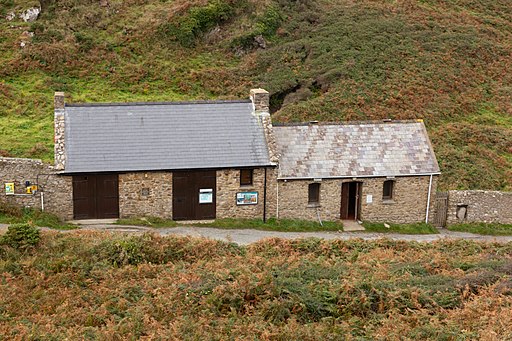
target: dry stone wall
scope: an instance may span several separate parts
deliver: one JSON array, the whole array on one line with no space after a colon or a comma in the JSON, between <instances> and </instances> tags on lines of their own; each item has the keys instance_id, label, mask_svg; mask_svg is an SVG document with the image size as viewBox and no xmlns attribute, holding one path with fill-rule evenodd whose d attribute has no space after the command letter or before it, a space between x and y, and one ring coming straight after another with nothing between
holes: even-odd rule
<instances>
[{"instance_id":1,"label":"dry stone wall","mask_svg":"<svg viewBox=\"0 0 512 341\"><path fill-rule=\"evenodd\" d=\"M0 158L0 182L2 189L0 196L0 204L3 202L25 207L40 209L44 206L44 210L55 214L64 219L72 219L73 214L72 197L72 181L71 177L57 175L54 169L40 160L32 159L10 158ZM39 185L39 190L34 194L26 194L25 181ZM5 188L5 183L15 183L15 195L6 195Z\"/></svg>"},{"instance_id":2,"label":"dry stone wall","mask_svg":"<svg viewBox=\"0 0 512 341\"><path fill-rule=\"evenodd\" d=\"M481 190L467 190L463 191L448 191L448 205L447 224L468 223L474 222L495 223L512 224L512 192L487 191Z\"/></svg>"}]
</instances>

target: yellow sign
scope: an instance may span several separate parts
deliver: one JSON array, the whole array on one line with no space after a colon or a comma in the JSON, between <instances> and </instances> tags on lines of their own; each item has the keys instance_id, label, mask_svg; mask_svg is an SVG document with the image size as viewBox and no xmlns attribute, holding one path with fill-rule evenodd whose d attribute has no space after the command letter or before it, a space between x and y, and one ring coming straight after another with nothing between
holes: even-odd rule
<instances>
[{"instance_id":1,"label":"yellow sign","mask_svg":"<svg viewBox=\"0 0 512 341\"><path fill-rule=\"evenodd\" d=\"M5 189L6 195L14 195L15 191L14 193L14 183L5 183Z\"/></svg>"},{"instance_id":2,"label":"yellow sign","mask_svg":"<svg viewBox=\"0 0 512 341\"><path fill-rule=\"evenodd\" d=\"M38 188L37 185L30 185L32 186L27 186L26 189L26 193L29 194L34 194L34 192L36 192Z\"/></svg>"}]
</instances>

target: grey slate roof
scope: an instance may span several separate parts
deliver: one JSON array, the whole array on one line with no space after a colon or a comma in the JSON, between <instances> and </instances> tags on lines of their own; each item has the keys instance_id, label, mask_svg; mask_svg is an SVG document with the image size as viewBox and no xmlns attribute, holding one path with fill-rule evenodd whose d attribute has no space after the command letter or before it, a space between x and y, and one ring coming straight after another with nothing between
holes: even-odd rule
<instances>
[{"instance_id":1,"label":"grey slate roof","mask_svg":"<svg viewBox=\"0 0 512 341\"><path fill-rule=\"evenodd\" d=\"M65 139L67 156L65 173L119 171L167 170L260 166L270 165L266 142L262 126L258 117L253 114L253 107L251 101L216 101L212 102L138 103L67 105L65 109L66 129Z\"/></svg>"},{"instance_id":2,"label":"grey slate roof","mask_svg":"<svg viewBox=\"0 0 512 341\"><path fill-rule=\"evenodd\" d=\"M423 123L419 121L412 122L401 122L379 123L372 122L349 124L274 126L274 132L280 157L279 170L279 178L319 178L344 177L394 176L439 173L439 168Z\"/></svg>"}]
</instances>

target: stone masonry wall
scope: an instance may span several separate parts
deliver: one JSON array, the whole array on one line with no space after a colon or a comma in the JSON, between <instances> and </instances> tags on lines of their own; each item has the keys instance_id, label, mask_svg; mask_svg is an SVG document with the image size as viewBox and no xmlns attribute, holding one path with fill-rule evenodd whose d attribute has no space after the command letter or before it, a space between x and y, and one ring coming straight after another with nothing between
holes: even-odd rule
<instances>
[{"instance_id":1,"label":"stone masonry wall","mask_svg":"<svg viewBox=\"0 0 512 341\"><path fill-rule=\"evenodd\" d=\"M263 219L264 187L264 168L255 168L253 174L253 185L249 186L240 186L240 173L239 169L226 169L217 171L217 193L216 202L217 218L232 218ZM275 205L271 200L275 200L275 195L272 194L273 190L269 186L275 174L275 169L267 169L267 219L275 215L271 213ZM236 194L239 192L258 192L258 203L255 205L236 205Z\"/></svg>"},{"instance_id":2,"label":"stone masonry wall","mask_svg":"<svg viewBox=\"0 0 512 341\"><path fill-rule=\"evenodd\" d=\"M481 190L467 190L463 191L448 191L448 205L447 224L452 224L470 222L499 223L508 224L512 224L512 192L487 191ZM459 208L459 215L456 214Z\"/></svg>"},{"instance_id":3,"label":"stone masonry wall","mask_svg":"<svg viewBox=\"0 0 512 341\"><path fill-rule=\"evenodd\" d=\"M400 223L405 223L424 222L426 215L426 209L430 176L413 176L409 177L397 177L395 180L392 200L382 200L383 188L383 184L386 178L370 178L363 181L361 204L361 219L366 221ZM437 176L433 176L430 204L429 222L432 222L434 218L435 196L437 185ZM372 203L367 203L367 196L372 194Z\"/></svg>"},{"instance_id":4,"label":"stone masonry wall","mask_svg":"<svg viewBox=\"0 0 512 341\"><path fill-rule=\"evenodd\" d=\"M71 219L73 215L72 196L72 186L71 177L57 175L54 170L50 165L44 164L41 160L13 158L0 158L0 183L2 187L0 194L0 205L5 202L23 207L29 207L37 209L41 209L41 196L43 196L44 204L44 210L53 213L66 220ZM27 195L25 189L25 181L29 181L33 184L39 184L39 191L33 195L31 194ZM16 195L6 195L4 185L9 182L14 182Z\"/></svg>"},{"instance_id":5,"label":"stone masonry wall","mask_svg":"<svg viewBox=\"0 0 512 341\"><path fill-rule=\"evenodd\" d=\"M323 221L332 221L340 219L341 193L341 185L342 181L339 179L332 180L324 180L320 182L320 200L319 205L308 205L309 184L314 182L310 180L299 180L279 181L278 186L279 186L278 215L279 219L291 219L318 220L318 216Z\"/></svg>"},{"instance_id":6,"label":"stone masonry wall","mask_svg":"<svg viewBox=\"0 0 512 341\"><path fill-rule=\"evenodd\" d=\"M383 184L386 178L371 178L359 179L362 183L361 212L361 219L366 221L400 223L410 223L424 221L425 217L428 192L429 176L420 177L399 177L395 179L393 200L382 201ZM302 180L279 181L279 191L278 212L279 218L315 220L321 219L330 221L340 219L341 201L341 187L343 182L349 182L353 180L343 179L334 179L320 181L320 202L319 206L308 205L308 185L314 181ZM434 176L432 186L429 221L433 219L434 214L433 210L437 181ZM368 194L372 196L372 203L367 203Z\"/></svg>"},{"instance_id":7,"label":"stone masonry wall","mask_svg":"<svg viewBox=\"0 0 512 341\"><path fill-rule=\"evenodd\" d=\"M172 172L138 172L134 173L119 174L119 198L120 218L150 216L172 219Z\"/></svg>"}]
</instances>

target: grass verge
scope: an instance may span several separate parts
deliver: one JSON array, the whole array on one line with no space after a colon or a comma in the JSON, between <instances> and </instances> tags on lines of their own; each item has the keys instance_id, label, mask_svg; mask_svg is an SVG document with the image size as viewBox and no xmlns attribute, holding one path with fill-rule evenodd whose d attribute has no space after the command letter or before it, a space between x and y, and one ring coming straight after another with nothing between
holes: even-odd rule
<instances>
[{"instance_id":1,"label":"grass verge","mask_svg":"<svg viewBox=\"0 0 512 341\"><path fill-rule=\"evenodd\" d=\"M0 210L0 223L9 224L28 224L33 226L46 227L62 230L67 230L74 229L78 228L78 226L64 222L58 217L56 215L38 210L25 208L26 209L19 209L19 211L6 213Z\"/></svg>"},{"instance_id":2,"label":"grass verge","mask_svg":"<svg viewBox=\"0 0 512 341\"><path fill-rule=\"evenodd\" d=\"M469 223L465 224L461 224L451 225L446 228L451 231L466 232L483 235L512 236L512 224L482 223Z\"/></svg>"},{"instance_id":3,"label":"grass verge","mask_svg":"<svg viewBox=\"0 0 512 341\"><path fill-rule=\"evenodd\" d=\"M319 231L336 231L343 230L343 224L336 222L324 221L321 226L319 222L302 220L280 219L268 219L265 223L260 219L230 219L218 219L210 223L194 223L194 225L205 227L211 227L227 229L251 229L271 231L296 232ZM157 228L170 227L175 227L179 225L188 225L176 221L153 217L137 218L120 219L114 224L121 225L128 225L145 226Z\"/></svg>"},{"instance_id":4,"label":"grass verge","mask_svg":"<svg viewBox=\"0 0 512 341\"><path fill-rule=\"evenodd\" d=\"M391 233L410 234L436 234L440 232L436 228L429 224L422 223L406 224L386 224L390 227L385 227L385 223L381 223L363 222L363 226L364 226L367 232Z\"/></svg>"},{"instance_id":5,"label":"grass verge","mask_svg":"<svg viewBox=\"0 0 512 341\"><path fill-rule=\"evenodd\" d=\"M322 225L315 221L280 219L279 220L272 218L264 222L260 219L218 219L211 223L201 224L201 226L205 226L229 229L252 229L273 231L294 232L323 231L336 231L343 230L343 225L337 222L327 221L322 222Z\"/></svg>"}]
</instances>

